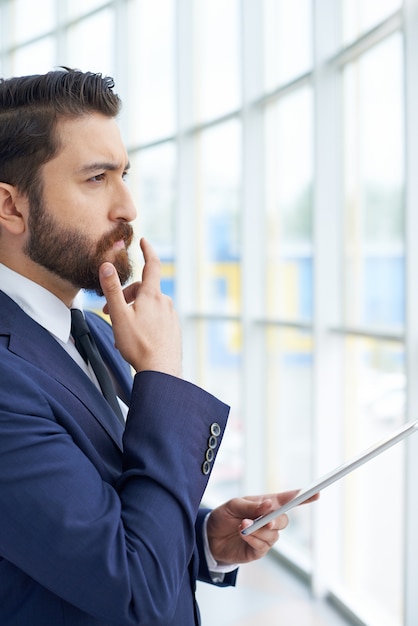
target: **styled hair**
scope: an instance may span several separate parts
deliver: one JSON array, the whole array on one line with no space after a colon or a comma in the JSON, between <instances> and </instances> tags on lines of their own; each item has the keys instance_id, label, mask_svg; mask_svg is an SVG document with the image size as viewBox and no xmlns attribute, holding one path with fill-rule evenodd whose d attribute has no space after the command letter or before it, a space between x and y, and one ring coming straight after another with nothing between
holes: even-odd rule
<instances>
[{"instance_id":1,"label":"styled hair","mask_svg":"<svg viewBox=\"0 0 418 626\"><path fill-rule=\"evenodd\" d=\"M121 107L121 100L113 90L114 80L96 73L84 72L67 68L63 68L41 75L37 75L0 79L0 181L14 186L22 193L30 197L38 192L40 187L40 168L58 153L60 145L56 128L58 120L76 118L91 113L97 112L109 117L117 117Z\"/></svg>"}]
</instances>

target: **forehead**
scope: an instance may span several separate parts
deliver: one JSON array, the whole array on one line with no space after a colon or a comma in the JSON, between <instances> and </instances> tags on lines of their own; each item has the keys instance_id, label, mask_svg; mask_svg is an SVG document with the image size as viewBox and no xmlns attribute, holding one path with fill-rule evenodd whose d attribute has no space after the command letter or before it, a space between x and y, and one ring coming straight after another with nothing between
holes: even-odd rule
<instances>
[{"instance_id":1,"label":"forehead","mask_svg":"<svg viewBox=\"0 0 418 626\"><path fill-rule=\"evenodd\" d=\"M58 121L56 128L57 137L59 141L59 147L57 155L49 162L50 166L64 164L78 169L92 162L98 162L102 161L125 164L127 160L127 152L122 140L119 127L115 118L107 117L98 113L94 113L73 119L63 119Z\"/></svg>"}]
</instances>

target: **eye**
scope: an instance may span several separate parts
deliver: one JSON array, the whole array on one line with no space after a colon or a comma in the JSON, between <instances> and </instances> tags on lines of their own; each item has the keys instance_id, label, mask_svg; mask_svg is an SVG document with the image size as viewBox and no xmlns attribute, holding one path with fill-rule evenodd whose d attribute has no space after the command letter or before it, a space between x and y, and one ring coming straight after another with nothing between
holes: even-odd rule
<instances>
[{"instance_id":1,"label":"eye","mask_svg":"<svg viewBox=\"0 0 418 626\"><path fill-rule=\"evenodd\" d=\"M122 179L126 182L129 176L129 171L124 171L122 175Z\"/></svg>"},{"instance_id":2,"label":"eye","mask_svg":"<svg viewBox=\"0 0 418 626\"><path fill-rule=\"evenodd\" d=\"M104 180L105 178L105 172L101 173L89 178L88 181L91 182L100 182Z\"/></svg>"}]
</instances>

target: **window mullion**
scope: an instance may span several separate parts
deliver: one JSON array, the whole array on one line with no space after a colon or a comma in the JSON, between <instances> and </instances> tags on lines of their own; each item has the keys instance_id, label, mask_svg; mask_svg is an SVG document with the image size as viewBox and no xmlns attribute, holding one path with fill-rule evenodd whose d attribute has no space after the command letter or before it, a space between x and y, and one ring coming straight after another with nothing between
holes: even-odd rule
<instances>
[{"instance_id":1,"label":"window mullion","mask_svg":"<svg viewBox=\"0 0 418 626\"><path fill-rule=\"evenodd\" d=\"M245 473L244 480L246 492L255 493L263 489L265 468L263 463L265 442L264 437L262 391L263 365L260 344L260 335L254 324L254 317L261 312L257 308L263 300L262 261L263 218L264 212L263 190L264 174L263 141L263 108L254 105L262 90L262 40L261 33L263 2L255 3L251 0L241 0L242 24L241 64L242 72L242 182L241 195L242 217L241 223L242 243L241 267L242 321L243 350L242 355L242 392L244 396L242 405L245 434L244 443Z\"/></svg>"},{"instance_id":2,"label":"window mullion","mask_svg":"<svg viewBox=\"0 0 418 626\"><path fill-rule=\"evenodd\" d=\"M337 418L341 413L341 392L342 376L339 366L340 339L329 332L330 327L338 323L341 298L339 287L341 283L340 266L342 203L341 198L341 164L337 156L341 154L341 148L338 144L341 125L339 99L339 74L326 62L336 48L335 36L337 31L338 17L337 3L333 0L314 2L314 99L315 103L314 124L315 175L314 194L314 378L313 418L314 446L312 472L314 476L321 476L339 461L337 442L342 421ZM330 547L338 544L337 510L324 498L319 507L312 507L313 529L313 563L312 586L315 596L326 595L330 572L336 567L333 561L337 551Z\"/></svg>"},{"instance_id":3,"label":"window mullion","mask_svg":"<svg viewBox=\"0 0 418 626\"><path fill-rule=\"evenodd\" d=\"M407 384L407 420L416 419L418 414L418 349L418 248L416 244L416 234L418 230L418 179L416 174L418 169L418 145L416 139L418 135L418 119L416 115L418 108L418 80L416 70L418 63L418 0L404 0L405 70L406 134L406 188L405 195L406 205L405 209L406 267L406 362ZM416 600L416 583L418 576L418 568L416 556L418 552L418 501L416 495L416 478L418 474L418 438L412 436L407 443L406 462L406 490L405 539L404 622L405 626L415 626L418 622L418 606Z\"/></svg>"}]
</instances>

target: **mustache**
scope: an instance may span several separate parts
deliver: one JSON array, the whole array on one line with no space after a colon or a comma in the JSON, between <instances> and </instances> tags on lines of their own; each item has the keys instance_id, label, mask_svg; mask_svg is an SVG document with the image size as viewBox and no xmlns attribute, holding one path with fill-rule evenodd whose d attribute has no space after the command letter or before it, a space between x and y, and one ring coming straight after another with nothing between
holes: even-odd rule
<instances>
[{"instance_id":1,"label":"mustache","mask_svg":"<svg viewBox=\"0 0 418 626\"><path fill-rule=\"evenodd\" d=\"M102 237L99 241L97 245L97 254L103 254L112 247L115 242L122 240L124 241L126 249L128 249L132 242L134 236L134 232L132 227L130 223L124 222L120 222L113 230Z\"/></svg>"}]
</instances>

